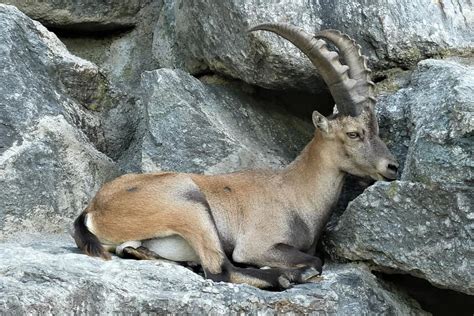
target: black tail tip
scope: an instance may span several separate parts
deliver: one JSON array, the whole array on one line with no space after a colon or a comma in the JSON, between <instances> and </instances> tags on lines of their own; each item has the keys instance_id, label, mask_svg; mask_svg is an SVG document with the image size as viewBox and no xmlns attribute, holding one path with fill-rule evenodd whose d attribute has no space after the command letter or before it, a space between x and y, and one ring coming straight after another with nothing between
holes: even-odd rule
<instances>
[{"instance_id":1,"label":"black tail tip","mask_svg":"<svg viewBox=\"0 0 474 316\"><path fill-rule=\"evenodd\" d=\"M93 257L100 257L106 260L112 259L110 255L104 248L97 237L92 233L89 230L85 224L86 215L87 214L83 212L74 222L74 230L73 237L79 249L80 249L86 254Z\"/></svg>"}]
</instances>

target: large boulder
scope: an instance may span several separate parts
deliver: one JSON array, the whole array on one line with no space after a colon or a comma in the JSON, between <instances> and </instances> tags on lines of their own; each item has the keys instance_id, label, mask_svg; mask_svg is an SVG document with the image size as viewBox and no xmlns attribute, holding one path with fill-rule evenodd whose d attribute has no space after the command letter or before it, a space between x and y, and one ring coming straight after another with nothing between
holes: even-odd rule
<instances>
[{"instance_id":1,"label":"large boulder","mask_svg":"<svg viewBox=\"0 0 474 316\"><path fill-rule=\"evenodd\" d=\"M78 1L64 0L38 1L16 0L0 0L0 3L4 3L14 5L31 18L40 22L50 30L54 31L74 54L96 63L106 75L124 90L131 93L140 81L140 74L145 70L156 69L158 65L152 53L153 30L163 2L151 0L127 1L94 1L82 0Z\"/></svg>"},{"instance_id":2,"label":"large boulder","mask_svg":"<svg viewBox=\"0 0 474 316\"><path fill-rule=\"evenodd\" d=\"M290 88L317 91L323 86L317 79L312 65L291 43L267 32L247 33L248 27L265 22L288 22L311 32L328 28L338 29L354 37L362 46L363 53L368 55L371 65L377 69L386 69L394 66L409 67L424 58L439 54L448 54L452 51L465 52L472 50L473 34L470 28L473 22L473 10L469 0L453 2L439 1L365 1L360 0L342 1L295 1L291 0L268 2L255 0L216 2L209 0L194 1L165 1L164 5L154 32L154 54L162 67L181 68L193 74L212 71L220 73L268 88Z\"/></svg>"},{"instance_id":3,"label":"large boulder","mask_svg":"<svg viewBox=\"0 0 474 316\"><path fill-rule=\"evenodd\" d=\"M98 98L94 97L103 81L95 65L70 54L56 37L37 22L31 20L12 6L0 5L0 112L0 226L0 240L18 231L63 231L66 225L81 211L93 192L105 181L118 174L115 164L105 155L97 150L92 143L105 145L100 119L85 107Z\"/></svg>"},{"instance_id":4,"label":"large boulder","mask_svg":"<svg viewBox=\"0 0 474 316\"><path fill-rule=\"evenodd\" d=\"M474 295L474 278L470 261L474 255L472 238L473 212L473 191L468 189L453 191L436 188L431 188L419 183L397 181L392 183L378 183L368 189L351 203L335 228L330 234L327 241L329 250L338 256L353 260L370 262L374 269L386 272L403 272L427 280L436 286L451 289Z\"/></svg>"},{"instance_id":5,"label":"large boulder","mask_svg":"<svg viewBox=\"0 0 474 316\"><path fill-rule=\"evenodd\" d=\"M122 1L123 3L106 4L105 7L117 8L118 11L123 5L123 8L134 7L137 9L129 19L134 23L133 28L120 32L113 30L109 32L105 32L99 28L94 28L87 32L69 32L67 24L58 25L55 27L60 38L66 45L70 51L77 55L92 61L97 64L110 80L111 80L123 90L134 95L134 90L139 87L140 81L140 76L143 71L157 69L159 65L152 52L153 33L154 27L161 11L162 1L148 1ZM84 25L87 26L87 20L78 21L78 26ZM96 15L101 15L102 11L98 11ZM103 3L94 5L100 6L104 6Z\"/></svg>"},{"instance_id":6,"label":"large boulder","mask_svg":"<svg viewBox=\"0 0 474 316\"><path fill-rule=\"evenodd\" d=\"M474 58L442 61L438 60L427 60L420 62L416 71L413 75L410 87L398 93L403 96L400 100L409 110L408 118L413 125L410 147L406 161L406 169L402 176L402 180L420 182L432 186L437 185L460 188L471 187L474 176L473 134L474 128Z\"/></svg>"},{"instance_id":7,"label":"large boulder","mask_svg":"<svg viewBox=\"0 0 474 316\"><path fill-rule=\"evenodd\" d=\"M323 277L311 284L299 285L283 292L267 292L249 286L209 281L179 265L158 261L139 261L114 258L109 261L88 257L77 252L71 238L65 235L43 236L23 236L20 242L7 242L0 245L0 313L19 314L41 313L54 314L111 314L115 313L152 314L254 314L258 313L269 314L292 313L348 315L366 314L415 315L425 314L414 301L395 291L391 292L370 273L364 266L351 264L346 265L328 264Z\"/></svg>"},{"instance_id":8,"label":"large boulder","mask_svg":"<svg viewBox=\"0 0 474 316\"><path fill-rule=\"evenodd\" d=\"M221 79L212 78L210 83L204 83L180 70L160 69L155 71L145 72L142 77L143 122L139 134L131 148L130 155L124 157L129 170L151 171L164 170L174 170L184 172L205 172L209 173L228 172L246 168L280 167L293 159L310 139L314 129L311 125L263 101L259 101L251 95L244 92L243 88Z\"/></svg>"},{"instance_id":9,"label":"large boulder","mask_svg":"<svg viewBox=\"0 0 474 316\"><path fill-rule=\"evenodd\" d=\"M388 183L377 183L352 202L326 240L328 250L335 255L353 260L363 260L373 263L375 269L408 273L425 279L438 286L474 295L474 280L469 262L473 255L472 230L474 223L474 210L473 206L474 190L472 186L474 160L472 150L474 144L472 135L474 127L474 81L472 60L428 60L420 62L413 74L409 86L386 98L384 102L396 104L406 112L410 131L410 142L401 182Z\"/></svg>"}]
</instances>

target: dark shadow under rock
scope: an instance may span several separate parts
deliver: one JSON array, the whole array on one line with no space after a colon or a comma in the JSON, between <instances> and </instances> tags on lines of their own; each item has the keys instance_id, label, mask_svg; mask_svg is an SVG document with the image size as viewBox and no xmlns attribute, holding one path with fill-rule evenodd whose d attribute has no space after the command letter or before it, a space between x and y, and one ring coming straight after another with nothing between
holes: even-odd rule
<instances>
[{"instance_id":1,"label":"dark shadow under rock","mask_svg":"<svg viewBox=\"0 0 474 316\"><path fill-rule=\"evenodd\" d=\"M438 288L430 284L428 281L405 274L387 274L375 272L375 275L380 279L388 283L398 289L406 293L418 301L423 309L431 313L435 316L449 316L453 315L460 316L470 316L474 314L474 296L469 295L451 290Z\"/></svg>"}]
</instances>

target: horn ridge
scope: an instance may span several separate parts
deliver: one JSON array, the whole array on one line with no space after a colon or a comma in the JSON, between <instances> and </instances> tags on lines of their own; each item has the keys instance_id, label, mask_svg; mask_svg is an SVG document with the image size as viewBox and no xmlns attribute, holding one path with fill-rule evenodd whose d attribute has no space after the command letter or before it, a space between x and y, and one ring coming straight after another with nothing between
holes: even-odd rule
<instances>
[{"instance_id":1,"label":"horn ridge","mask_svg":"<svg viewBox=\"0 0 474 316\"><path fill-rule=\"evenodd\" d=\"M343 115L357 116L361 113L363 109L359 104L364 94L358 95L356 88L359 82L350 77L351 72L350 65L345 65L341 64L338 52L330 51L327 47L327 43L322 39L312 35L297 27L288 24L280 23L265 23L250 28L249 32L261 30L272 32L284 38L292 43L304 53L318 70L321 76L327 85L338 107L339 112Z\"/></svg>"},{"instance_id":2,"label":"horn ridge","mask_svg":"<svg viewBox=\"0 0 474 316\"><path fill-rule=\"evenodd\" d=\"M327 30L322 30L315 34L315 38L320 38L331 41L338 49L341 56L344 61L350 68L350 78L357 80L358 82L355 88L356 93L363 96L367 96L368 100L372 100L371 98L374 94L374 85L370 78L371 70L367 65L368 58L362 54L360 45L348 35L338 30L329 29Z\"/></svg>"}]
</instances>

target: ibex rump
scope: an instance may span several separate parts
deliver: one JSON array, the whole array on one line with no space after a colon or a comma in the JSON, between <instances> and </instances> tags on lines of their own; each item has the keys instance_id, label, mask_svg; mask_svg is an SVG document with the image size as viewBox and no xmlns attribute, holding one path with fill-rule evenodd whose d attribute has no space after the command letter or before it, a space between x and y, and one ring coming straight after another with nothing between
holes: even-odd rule
<instances>
[{"instance_id":1,"label":"ibex rump","mask_svg":"<svg viewBox=\"0 0 474 316\"><path fill-rule=\"evenodd\" d=\"M313 36L293 26L282 24L262 24L250 30L264 30L276 33L293 43L305 53L319 70L336 101L338 112L328 119L317 112L313 112L313 122L316 128L315 136L294 162L280 171L251 171L209 176L205 175L176 173L133 174L123 176L103 186L86 209L75 222L75 241L89 255L109 258L107 250L114 249L120 256L124 253L139 258L161 257L176 261L194 261L201 264L207 278L239 283L246 283L262 288L286 288L293 282L303 282L322 272L321 260L314 255L315 247L327 221L333 205L337 202L346 173L382 180L396 178L398 165L378 135L378 125L374 110L373 84L370 80L365 58L360 53L360 47L346 35L334 30L322 31ZM331 41L338 49L345 65L340 63L338 54L327 49L326 44L321 38ZM270 269L245 268L235 267L234 262L258 267L269 266Z\"/></svg>"}]
</instances>

